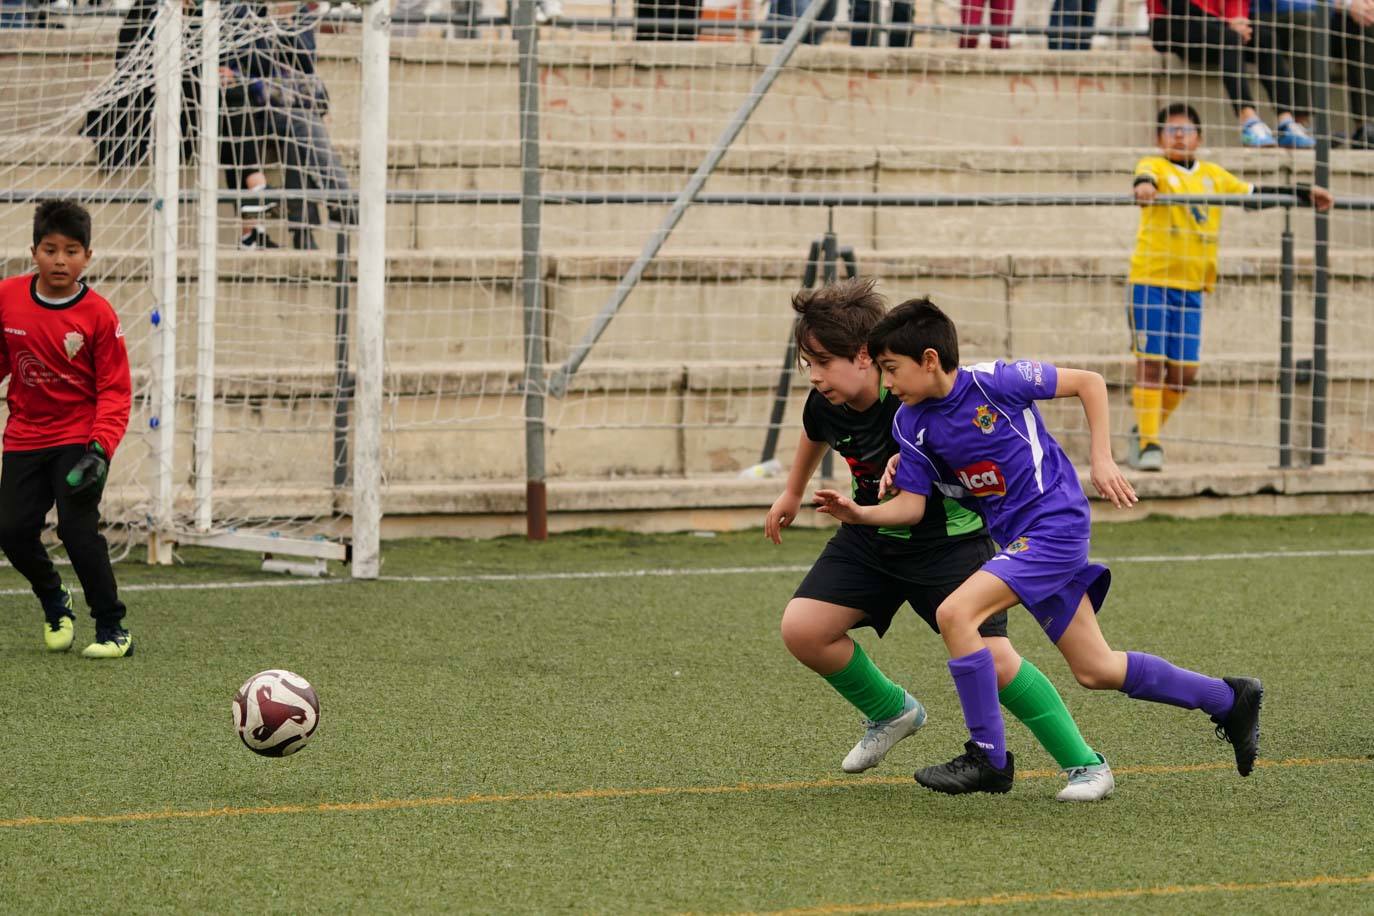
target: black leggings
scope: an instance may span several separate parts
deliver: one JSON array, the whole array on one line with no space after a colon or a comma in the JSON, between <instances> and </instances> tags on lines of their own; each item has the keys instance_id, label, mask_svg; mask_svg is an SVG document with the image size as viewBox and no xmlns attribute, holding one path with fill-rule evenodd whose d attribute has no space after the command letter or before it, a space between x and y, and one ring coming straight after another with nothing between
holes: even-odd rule
<instances>
[{"instance_id":1,"label":"black leggings","mask_svg":"<svg viewBox=\"0 0 1374 916\"><path fill-rule=\"evenodd\" d=\"M1186 0L1168 0L1168 13L1155 18L1150 23L1152 45L1162 53L1173 53L1192 66L1218 71L1235 111L1257 105L1243 67L1247 60L1255 61L1263 86L1278 110L1292 112L1291 85L1287 65L1278 52L1275 36L1272 30L1252 20L1252 39L1248 44L1222 20L1199 9Z\"/></svg>"},{"instance_id":2,"label":"black leggings","mask_svg":"<svg viewBox=\"0 0 1374 916\"><path fill-rule=\"evenodd\" d=\"M48 602L58 595L63 583L40 539L47 512L56 503L58 536L65 548L98 628L118 628L126 610L119 598L106 540L99 530L99 505L104 485L73 495L64 477L86 452L85 445L68 445L32 451L4 453L0 474L0 547L15 569L26 578L41 601Z\"/></svg>"}]
</instances>

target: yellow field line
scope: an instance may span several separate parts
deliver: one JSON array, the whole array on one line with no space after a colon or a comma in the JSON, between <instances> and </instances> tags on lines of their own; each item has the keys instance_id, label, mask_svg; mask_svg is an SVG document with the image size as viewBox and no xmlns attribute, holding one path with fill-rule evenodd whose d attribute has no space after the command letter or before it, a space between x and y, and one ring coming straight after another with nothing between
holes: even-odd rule
<instances>
[{"instance_id":1,"label":"yellow field line","mask_svg":"<svg viewBox=\"0 0 1374 916\"><path fill-rule=\"evenodd\" d=\"M744 783L708 786L671 786L612 788L412 798L380 799L374 801L208 808L204 809L131 812L103 815L72 815L49 817L26 817L0 820L0 828L116 824L159 821L290 814L349 813L455 807L520 802L594 800L673 796L715 795L860 787L878 785L911 785L911 777L870 777L862 778L831 778L765 783ZM1116 775L1158 775L1229 770L1234 766L1229 763L1130 766L1113 769ZM1256 768L1284 768L1374 763L1372 757L1331 757L1256 761ZM1032 770L1017 774L1017 779L1043 779L1059 775L1055 770Z\"/></svg>"},{"instance_id":2,"label":"yellow field line","mask_svg":"<svg viewBox=\"0 0 1374 916\"><path fill-rule=\"evenodd\" d=\"M742 914L737 916L835 916L839 914L947 909L1049 902L1072 902L1114 900L1144 897L1164 897L1210 893L1235 893L1274 890L1303 889L1374 884L1374 874L1359 876L1331 876L1321 875L1297 879L1250 883L1219 883L1083 890L1001 893L965 898L942 898L856 904L839 904Z\"/></svg>"}]
</instances>

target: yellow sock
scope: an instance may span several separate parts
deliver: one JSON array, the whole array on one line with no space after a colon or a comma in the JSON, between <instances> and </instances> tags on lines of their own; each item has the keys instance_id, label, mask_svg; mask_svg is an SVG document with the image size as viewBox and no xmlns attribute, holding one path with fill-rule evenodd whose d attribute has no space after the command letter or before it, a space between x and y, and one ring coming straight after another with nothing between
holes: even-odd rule
<instances>
[{"instance_id":1,"label":"yellow sock","mask_svg":"<svg viewBox=\"0 0 1374 916\"><path fill-rule=\"evenodd\" d=\"M1136 385L1132 390L1132 399L1136 417L1136 425L1141 446L1152 444L1159 444L1159 434L1161 423L1161 409L1164 392L1159 388L1144 388Z\"/></svg>"},{"instance_id":2,"label":"yellow sock","mask_svg":"<svg viewBox=\"0 0 1374 916\"><path fill-rule=\"evenodd\" d=\"M1179 390L1167 388L1162 391L1161 411L1159 424L1161 429L1171 415L1177 408L1186 395L1186 390Z\"/></svg>"}]
</instances>

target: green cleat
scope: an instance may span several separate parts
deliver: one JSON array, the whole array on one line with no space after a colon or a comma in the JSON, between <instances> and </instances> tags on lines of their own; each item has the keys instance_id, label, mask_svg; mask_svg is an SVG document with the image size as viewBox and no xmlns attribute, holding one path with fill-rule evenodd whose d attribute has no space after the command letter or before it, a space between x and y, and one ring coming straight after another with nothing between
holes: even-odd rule
<instances>
[{"instance_id":1,"label":"green cleat","mask_svg":"<svg viewBox=\"0 0 1374 916\"><path fill-rule=\"evenodd\" d=\"M45 622L43 635L46 649L51 652L61 652L69 650L73 642L74 634L74 608L71 593L66 587L62 587L59 601L52 606L44 608Z\"/></svg>"},{"instance_id":2,"label":"green cleat","mask_svg":"<svg viewBox=\"0 0 1374 916\"><path fill-rule=\"evenodd\" d=\"M113 659L122 658L133 654L134 646L131 635L127 630L120 629L105 631L98 631L96 641L87 646L82 652L82 657L90 659Z\"/></svg>"}]
</instances>

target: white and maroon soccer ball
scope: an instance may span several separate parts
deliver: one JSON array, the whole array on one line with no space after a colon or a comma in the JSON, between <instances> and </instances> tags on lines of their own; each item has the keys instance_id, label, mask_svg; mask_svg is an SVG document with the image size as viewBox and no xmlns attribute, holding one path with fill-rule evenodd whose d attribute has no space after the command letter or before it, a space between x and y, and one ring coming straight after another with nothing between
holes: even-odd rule
<instances>
[{"instance_id":1,"label":"white and maroon soccer ball","mask_svg":"<svg viewBox=\"0 0 1374 916\"><path fill-rule=\"evenodd\" d=\"M306 744L315 731L319 720L319 702L314 689L305 679L289 671L273 669L256 673L244 683L234 698L232 706L235 728L244 745L253 752L263 756L280 757L295 753Z\"/></svg>"}]
</instances>

